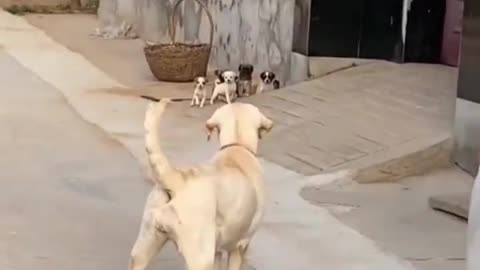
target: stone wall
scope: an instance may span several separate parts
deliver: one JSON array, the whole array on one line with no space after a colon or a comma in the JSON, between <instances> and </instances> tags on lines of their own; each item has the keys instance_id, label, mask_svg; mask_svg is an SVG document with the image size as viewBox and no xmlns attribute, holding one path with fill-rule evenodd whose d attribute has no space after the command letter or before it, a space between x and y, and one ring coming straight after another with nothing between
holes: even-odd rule
<instances>
[{"instance_id":1,"label":"stone wall","mask_svg":"<svg viewBox=\"0 0 480 270\"><path fill-rule=\"evenodd\" d=\"M277 73L282 81L290 80L292 43L293 37L294 0L200 0L207 5L214 21L214 35L211 65L223 69L237 69L240 63L253 63L256 71L271 70ZM156 42L169 42L169 22L173 13L174 0L101 0L100 4L99 15L103 27L110 25L119 25L122 21L126 21L132 25L138 35L143 39ZM207 42L209 33L209 23L207 17L197 4L192 0L185 0L181 7L180 16L176 26L177 30L177 41L196 42Z\"/></svg>"}]
</instances>

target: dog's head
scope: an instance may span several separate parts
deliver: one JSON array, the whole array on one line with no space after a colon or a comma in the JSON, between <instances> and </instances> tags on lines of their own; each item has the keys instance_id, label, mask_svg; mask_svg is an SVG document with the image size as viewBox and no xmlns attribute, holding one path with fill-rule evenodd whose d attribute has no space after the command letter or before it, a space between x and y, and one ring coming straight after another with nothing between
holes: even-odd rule
<instances>
[{"instance_id":1,"label":"dog's head","mask_svg":"<svg viewBox=\"0 0 480 270\"><path fill-rule=\"evenodd\" d=\"M254 69L253 65L249 64L240 64L238 68L239 72L239 76L241 80L251 80L253 71Z\"/></svg>"},{"instance_id":2,"label":"dog's head","mask_svg":"<svg viewBox=\"0 0 480 270\"><path fill-rule=\"evenodd\" d=\"M236 73L237 72L231 71L224 71L222 74L223 79L225 83L229 84L231 83L235 83L237 81L238 77Z\"/></svg>"},{"instance_id":3,"label":"dog's head","mask_svg":"<svg viewBox=\"0 0 480 270\"><path fill-rule=\"evenodd\" d=\"M269 71L265 71L260 74L260 76L261 80L266 84L270 84L274 81L276 77L275 73Z\"/></svg>"},{"instance_id":4,"label":"dog's head","mask_svg":"<svg viewBox=\"0 0 480 270\"><path fill-rule=\"evenodd\" d=\"M195 87L200 88L198 89L203 89L208 82L208 79L205 77L200 76L195 78Z\"/></svg>"},{"instance_id":5,"label":"dog's head","mask_svg":"<svg viewBox=\"0 0 480 270\"><path fill-rule=\"evenodd\" d=\"M211 118L207 120L206 125L208 135L207 139L209 140L213 132L217 131L221 146L236 143L243 145L252 151L257 152L258 140L262 138L264 133L268 132L273 128L273 123L271 120L261 113L259 109L253 105L242 103L233 103L222 106L215 111Z\"/></svg>"}]
</instances>

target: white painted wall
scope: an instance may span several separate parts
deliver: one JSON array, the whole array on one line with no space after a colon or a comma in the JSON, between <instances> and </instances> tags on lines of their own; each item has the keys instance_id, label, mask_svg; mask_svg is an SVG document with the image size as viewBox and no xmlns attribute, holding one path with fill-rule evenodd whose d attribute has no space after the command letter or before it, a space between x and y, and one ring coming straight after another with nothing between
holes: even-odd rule
<instances>
[{"instance_id":1,"label":"white painted wall","mask_svg":"<svg viewBox=\"0 0 480 270\"><path fill-rule=\"evenodd\" d=\"M456 107L456 112L454 124L454 128L456 144L455 157L456 162L464 169L468 171L471 175L476 175L479 163L478 158L480 151L480 104L457 98Z\"/></svg>"}]
</instances>

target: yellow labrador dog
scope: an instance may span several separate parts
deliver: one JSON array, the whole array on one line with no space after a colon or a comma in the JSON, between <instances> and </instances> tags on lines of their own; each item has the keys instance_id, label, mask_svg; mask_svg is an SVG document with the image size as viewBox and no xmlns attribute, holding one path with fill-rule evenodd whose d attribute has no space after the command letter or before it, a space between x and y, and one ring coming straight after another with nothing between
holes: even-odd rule
<instances>
[{"instance_id":1,"label":"yellow labrador dog","mask_svg":"<svg viewBox=\"0 0 480 270\"><path fill-rule=\"evenodd\" d=\"M164 100L149 104L145 118L146 140L146 149L156 184L147 201L139 234L131 253L130 270L144 270L151 260L161 249L167 240L172 240L183 257L189 270L208 270L220 268L222 253L226 252L228 256L228 270L241 270L244 265L244 255L253 236L257 229L263 214L264 200L264 186L260 164L256 157L258 141L262 134L271 130L273 123L253 105L239 103L229 104L217 109L206 123L209 140L213 132L218 132L220 148L208 164L188 169L179 169L171 164L162 151L159 141L159 121L168 101ZM168 196L163 192L167 190Z\"/></svg>"}]
</instances>

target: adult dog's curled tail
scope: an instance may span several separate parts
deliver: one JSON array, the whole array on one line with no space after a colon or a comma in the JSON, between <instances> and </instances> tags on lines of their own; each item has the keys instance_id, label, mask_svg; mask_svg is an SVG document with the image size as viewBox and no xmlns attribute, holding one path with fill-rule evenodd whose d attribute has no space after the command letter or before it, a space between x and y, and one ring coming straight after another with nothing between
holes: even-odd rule
<instances>
[{"instance_id":1,"label":"adult dog's curled tail","mask_svg":"<svg viewBox=\"0 0 480 270\"><path fill-rule=\"evenodd\" d=\"M183 184L183 180L179 171L171 165L169 161L163 152L160 145L159 139L160 119L167 105L171 101L168 99L162 99L158 102L150 102L146 111L144 125L146 134L145 135L145 146L149 162L154 175L154 181L159 184L168 191L173 193L179 189Z\"/></svg>"}]
</instances>

